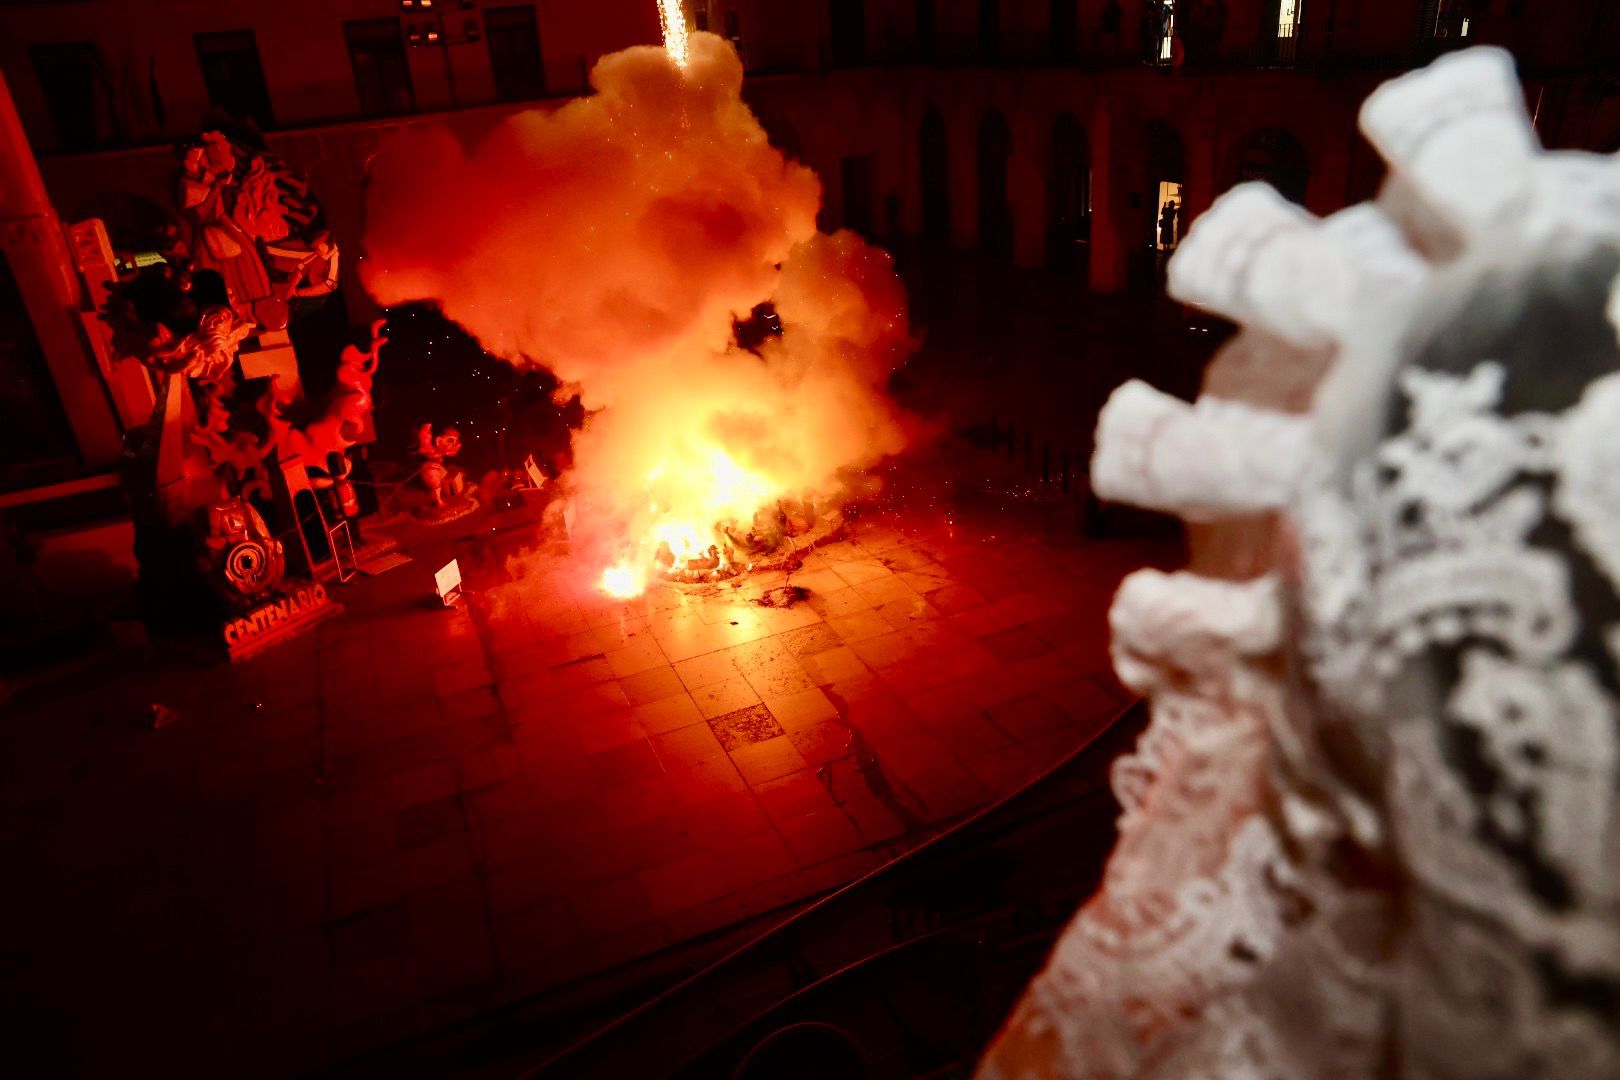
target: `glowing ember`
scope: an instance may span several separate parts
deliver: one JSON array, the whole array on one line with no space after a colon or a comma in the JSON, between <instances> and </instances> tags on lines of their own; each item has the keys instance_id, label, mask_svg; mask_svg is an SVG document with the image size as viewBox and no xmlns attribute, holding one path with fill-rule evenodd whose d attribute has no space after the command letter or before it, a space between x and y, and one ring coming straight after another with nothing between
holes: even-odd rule
<instances>
[{"instance_id":1,"label":"glowing ember","mask_svg":"<svg viewBox=\"0 0 1620 1080\"><path fill-rule=\"evenodd\" d=\"M627 563L621 563L604 570L598 587L610 596L623 599L629 599L641 594L645 590L646 582L644 575Z\"/></svg>"},{"instance_id":2,"label":"glowing ember","mask_svg":"<svg viewBox=\"0 0 1620 1080\"><path fill-rule=\"evenodd\" d=\"M659 12L665 49L678 66L684 70L687 66L689 53L686 23L681 0L659 0Z\"/></svg>"}]
</instances>

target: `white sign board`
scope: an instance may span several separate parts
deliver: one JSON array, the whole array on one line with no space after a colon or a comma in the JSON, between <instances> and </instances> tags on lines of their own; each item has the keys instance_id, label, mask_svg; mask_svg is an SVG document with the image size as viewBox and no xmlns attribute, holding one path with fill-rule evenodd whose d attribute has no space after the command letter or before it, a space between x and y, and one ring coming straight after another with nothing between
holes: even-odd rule
<instances>
[{"instance_id":1,"label":"white sign board","mask_svg":"<svg viewBox=\"0 0 1620 1080\"><path fill-rule=\"evenodd\" d=\"M534 457L531 453L524 460L523 467L531 482L536 489L544 488L547 479L538 466Z\"/></svg>"}]
</instances>

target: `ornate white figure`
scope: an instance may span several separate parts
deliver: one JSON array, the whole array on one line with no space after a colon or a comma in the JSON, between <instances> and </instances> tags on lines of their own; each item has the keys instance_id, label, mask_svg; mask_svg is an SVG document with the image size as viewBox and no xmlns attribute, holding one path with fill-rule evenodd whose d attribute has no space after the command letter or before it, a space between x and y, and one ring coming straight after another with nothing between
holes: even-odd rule
<instances>
[{"instance_id":1,"label":"ornate white figure","mask_svg":"<svg viewBox=\"0 0 1620 1080\"><path fill-rule=\"evenodd\" d=\"M1151 700L1152 722L1134 752L1116 763L1112 781L1125 812L1101 891L1078 914L981 1067L982 1077L1604 1077L1620 1075L1620 339L1620 162L1588 155L1539 153L1506 54L1473 49L1383 86L1365 104L1361 126L1392 168L1379 201L1316 222L1260 184L1236 188L1196 223L1170 266L1170 292L1242 322L1246 329L1214 364L1281 365L1326 356L1309 408L1291 413L1208 391L1190 407L1133 382L1117 391L1100 420L1093 480L1102 496L1176 512L1253 546L1255 516L1269 516L1264 574L1230 579L1144 571L1126 580L1112 610L1115 664L1122 680Z\"/></svg>"}]
</instances>

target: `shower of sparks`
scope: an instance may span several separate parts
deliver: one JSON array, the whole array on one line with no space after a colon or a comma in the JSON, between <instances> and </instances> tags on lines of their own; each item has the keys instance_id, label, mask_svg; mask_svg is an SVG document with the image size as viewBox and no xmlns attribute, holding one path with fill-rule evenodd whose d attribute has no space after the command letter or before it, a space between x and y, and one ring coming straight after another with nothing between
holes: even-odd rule
<instances>
[{"instance_id":1,"label":"shower of sparks","mask_svg":"<svg viewBox=\"0 0 1620 1080\"><path fill-rule=\"evenodd\" d=\"M685 69L688 62L688 38L685 17L681 0L658 0L664 47L680 69Z\"/></svg>"}]
</instances>

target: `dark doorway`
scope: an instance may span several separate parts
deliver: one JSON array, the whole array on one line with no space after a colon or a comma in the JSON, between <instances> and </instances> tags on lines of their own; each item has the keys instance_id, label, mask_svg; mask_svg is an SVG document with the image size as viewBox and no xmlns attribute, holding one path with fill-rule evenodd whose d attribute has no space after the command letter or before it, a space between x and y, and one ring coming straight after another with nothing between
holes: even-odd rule
<instances>
[{"instance_id":1,"label":"dark doorway","mask_svg":"<svg viewBox=\"0 0 1620 1080\"><path fill-rule=\"evenodd\" d=\"M45 98L60 147L66 150L81 150L96 146L101 140L100 105L104 95L104 80L100 60L94 45L89 40L35 45L29 47L29 53Z\"/></svg>"},{"instance_id":2,"label":"dark doorway","mask_svg":"<svg viewBox=\"0 0 1620 1080\"><path fill-rule=\"evenodd\" d=\"M1054 269L1069 272L1084 271L1088 268L1091 219L1091 171L1089 137L1085 129L1070 111L1058 113L1052 128L1051 143L1051 165L1048 181L1048 263Z\"/></svg>"},{"instance_id":3,"label":"dark doorway","mask_svg":"<svg viewBox=\"0 0 1620 1080\"><path fill-rule=\"evenodd\" d=\"M542 54L533 4L486 8L484 14L484 25L496 94L502 101L530 100L543 97L546 92Z\"/></svg>"},{"instance_id":4,"label":"dark doorway","mask_svg":"<svg viewBox=\"0 0 1620 1080\"><path fill-rule=\"evenodd\" d=\"M1234 183L1255 180L1269 182L1281 195L1298 204L1304 205L1309 169L1307 156L1301 143L1283 128L1269 127L1252 132L1239 143L1236 156Z\"/></svg>"},{"instance_id":5,"label":"dark doorway","mask_svg":"<svg viewBox=\"0 0 1620 1080\"><path fill-rule=\"evenodd\" d=\"M380 18L345 21L344 27L362 114L370 116L405 113L414 110L414 96L398 18Z\"/></svg>"},{"instance_id":6,"label":"dark doorway","mask_svg":"<svg viewBox=\"0 0 1620 1080\"><path fill-rule=\"evenodd\" d=\"M981 59L988 63L996 62L1001 57L1001 11L1000 0L979 0L979 39Z\"/></svg>"},{"instance_id":7,"label":"dark doorway","mask_svg":"<svg viewBox=\"0 0 1620 1080\"><path fill-rule=\"evenodd\" d=\"M1078 56L1078 0L1049 0L1049 21L1053 62L1061 64L1072 63Z\"/></svg>"},{"instance_id":8,"label":"dark doorway","mask_svg":"<svg viewBox=\"0 0 1620 1080\"><path fill-rule=\"evenodd\" d=\"M253 30L241 30L194 34L194 41L210 102L233 118L251 120L262 132L275 125L270 98Z\"/></svg>"},{"instance_id":9,"label":"dark doorway","mask_svg":"<svg viewBox=\"0 0 1620 1080\"><path fill-rule=\"evenodd\" d=\"M835 67L857 66L865 62L865 9L864 0L831 0L829 7L830 28L830 62Z\"/></svg>"},{"instance_id":10,"label":"dark doorway","mask_svg":"<svg viewBox=\"0 0 1620 1080\"><path fill-rule=\"evenodd\" d=\"M992 108L986 112L980 125L978 141L978 213L980 248L986 254L998 260L1011 257L1013 240L1013 220L1008 191L1008 163L1011 152L1010 130L1001 112Z\"/></svg>"},{"instance_id":11,"label":"dark doorway","mask_svg":"<svg viewBox=\"0 0 1620 1080\"><path fill-rule=\"evenodd\" d=\"M921 123L919 146L919 185L924 237L932 244L943 247L949 245L951 226L950 215L948 140L946 125L938 109L930 104Z\"/></svg>"},{"instance_id":12,"label":"dark doorway","mask_svg":"<svg viewBox=\"0 0 1620 1080\"><path fill-rule=\"evenodd\" d=\"M1177 131L1165 121L1155 119L1148 123L1145 133L1145 157L1142 187L1134 204L1139 210L1138 241L1132 245L1131 267L1134 283L1142 287L1154 287L1166 256L1175 246L1186 224L1183 213L1185 170L1185 155L1182 141Z\"/></svg>"},{"instance_id":13,"label":"dark doorway","mask_svg":"<svg viewBox=\"0 0 1620 1080\"><path fill-rule=\"evenodd\" d=\"M873 223L874 173L872 156L867 155L842 157L840 164L843 226L869 238L874 236Z\"/></svg>"}]
</instances>

